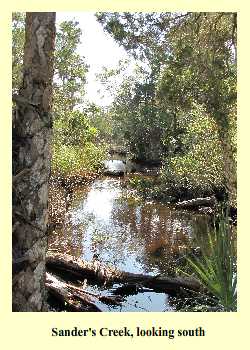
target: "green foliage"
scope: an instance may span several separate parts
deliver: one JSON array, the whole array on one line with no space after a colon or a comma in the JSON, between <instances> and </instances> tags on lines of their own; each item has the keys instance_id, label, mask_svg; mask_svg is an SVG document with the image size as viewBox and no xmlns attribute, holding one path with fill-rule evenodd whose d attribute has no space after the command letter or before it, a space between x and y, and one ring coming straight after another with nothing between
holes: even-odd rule
<instances>
[{"instance_id":1,"label":"green foliage","mask_svg":"<svg viewBox=\"0 0 250 350\"><path fill-rule=\"evenodd\" d=\"M167 63L162 76L162 88L164 92L169 89L169 70L175 78L174 87L180 95L177 102L185 106L188 100L193 99L199 103L203 104L207 111L216 121L220 128L227 129L229 122L229 116L232 109L236 102L236 60L235 56L236 44L236 13L189 13L184 20L174 26L174 30L170 30L167 36L171 53L171 56Z\"/></svg>"},{"instance_id":2,"label":"green foliage","mask_svg":"<svg viewBox=\"0 0 250 350\"><path fill-rule=\"evenodd\" d=\"M59 174L64 176L77 174L84 175L84 173L93 171L95 172L100 170L103 166L103 162L107 156L107 148L105 144L96 146L93 142L86 142L84 147L68 145L58 144L54 144L53 150L52 165L52 171L55 175L59 175Z\"/></svg>"},{"instance_id":3,"label":"green foliage","mask_svg":"<svg viewBox=\"0 0 250 350\"><path fill-rule=\"evenodd\" d=\"M89 124L92 129L93 133L95 129L95 139L97 143L102 142L111 143L112 141L113 121L112 121L110 113L103 108L93 103L88 103L90 104L86 104L83 110L83 113L87 116Z\"/></svg>"},{"instance_id":4,"label":"green foliage","mask_svg":"<svg viewBox=\"0 0 250 350\"><path fill-rule=\"evenodd\" d=\"M81 31L77 22L71 21L65 21L60 24L57 32L56 43L55 77L54 82L54 105L53 109L55 118L54 127L53 154L52 161L52 170L63 175L71 175L77 173L83 173L87 171L97 171L102 167L102 163L106 156L106 146L101 139L98 140L99 131L94 124L94 120L98 110L84 105L84 86L86 82L86 75L88 68L83 58L76 52L80 43Z\"/></svg>"},{"instance_id":5,"label":"green foliage","mask_svg":"<svg viewBox=\"0 0 250 350\"><path fill-rule=\"evenodd\" d=\"M159 161L165 148L162 142L168 123L168 116L157 108L154 98L155 94L155 83L154 78L145 72L141 73L134 76L130 76L125 79L119 90L116 98L111 109L111 114L113 118L113 135L116 140L128 147L135 158L142 160L150 160Z\"/></svg>"},{"instance_id":6,"label":"green foliage","mask_svg":"<svg viewBox=\"0 0 250 350\"><path fill-rule=\"evenodd\" d=\"M231 231L228 219L228 217L221 217L218 229L214 230L213 234L209 234L209 247L204 247L204 243L200 238L197 242L201 249L202 254L202 258L197 258L187 259L195 275L209 292L218 300L218 307L223 311L236 311L237 307L237 282L236 263L235 240Z\"/></svg>"},{"instance_id":7,"label":"green foliage","mask_svg":"<svg viewBox=\"0 0 250 350\"><path fill-rule=\"evenodd\" d=\"M179 198L183 195L191 198L197 196L211 194L214 190L223 188L223 170L221 166L222 161L221 148L215 123L208 117L202 108L198 106L194 106L193 111L181 117L179 121L181 127L186 131L182 133L181 142L181 154L180 151L180 145L175 138L167 139L168 144L168 148L172 152L165 160L162 170L161 185L164 190L170 189L169 195L173 195ZM178 152L175 154L176 146Z\"/></svg>"},{"instance_id":8,"label":"green foliage","mask_svg":"<svg viewBox=\"0 0 250 350\"><path fill-rule=\"evenodd\" d=\"M97 171L101 169L103 165L103 161L107 158L107 144L99 138L97 143L99 131L96 127L92 126L92 120L84 113L78 111L68 112L67 119L59 118L55 121L54 126L53 150L52 165L53 172L61 173L65 175L69 175L91 171Z\"/></svg>"},{"instance_id":9,"label":"green foliage","mask_svg":"<svg viewBox=\"0 0 250 350\"><path fill-rule=\"evenodd\" d=\"M17 93L22 80L22 71L23 55L25 36L25 14L23 13L14 12L12 15L12 36L13 34L12 43L12 87L13 93Z\"/></svg>"},{"instance_id":10,"label":"green foliage","mask_svg":"<svg viewBox=\"0 0 250 350\"><path fill-rule=\"evenodd\" d=\"M150 178L146 178L141 176L134 176L131 178L129 178L129 186L134 189L143 197L147 197L151 195L151 189L155 182L154 180Z\"/></svg>"},{"instance_id":11,"label":"green foliage","mask_svg":"<svg viewBox=\"0 0 250 350\"><path fill-rule=\"evenodd\" d=\"M69 113L78 108L79 105L83 103L85 93L84 88L86 81L86 75L88 68L84 60L77 52L78 47L80 43L80 39L82 32L78 25L78 22L70 21L65 21L61 23L57 29L55 55L55 73L54 78L53 101L53 110L55 119L60 118L67 120L69 116Z\"/></svg>"},{"instance_id":12,"label":"green foliage","mask_svg":"<svg viewBox=\"0 0 250 350\"><path fill-rule=\"evenodd\" d=\"M84 88L88 67L84 61L84 57L82 57L76 52L80 43L81 31L77 22L71 21L65 21L60 24L57 32L56 43L55 77L54 82L54 105L53 107L55 120L54 125L52 168L52 172L66 175L79 174L91 171L98 171L102 167L102 163L107 155L107 146L99 136L100 132L95 125L95 118L102 113L96 106L87 106L84 100L85 93Z\"/></svg>"},{"instance_id":13,"label":"green foliage","mask_svg":"<svg viewBox=\"0 0 250 350\"><path fill-rule=\"evenodd\" d=\"M166 27L164 23L167 19L171 18L173 14L169 13L147 13L137 12L133 13L125 12L114 12L110 13L106 12L100 12L95 14L98 20L103 26L105 31L113 36L112 37L137 59L149 62L151 66L158 68L161 63L162 65L162 58L165 56L164 39L163 31Z\"/></svg>"},{"instance_id":14,"label":"green foliage","mask_svg":"<svg viewBox=\"0 0 250 350\"><path fill-rule=\"evenodd\" d=\"M70 158L73 153L72 147L84 149L86 144L102 149L104 141L129 148L132 155L137 159L163 161L161 182L155 189L155 193L166 193L172 188L170 195L179 197L183 194L190 196L210 193L216 188L223 188L226 175L224 167L225 160L220 143L229 142L236 160L236 51L237 47L236 36L237 22L236 13L127 13L96 13L98 20L107 32L137 60L138 64L136 73L128 75L126 71L129 61L120 62L118 69L104 69L99 78L111 95L116 95L114 102L110 109L105 111L97 106L84 103L87 67L84 58L77 53L82 32L76 21L66 21L58 25L56 40L53 114L54 118L54 157L62 145L66 147ZM24 38L24 15L20 13L13 13L13 89L17 91L21 78L22 53Z\"/></svg>"},{"instance_id":15,"label":"green foliage","mask_svg":"<svg viewBox=\"0 0 250 350\"><path fill-rule=\"evenodd\" d=\"M176 13L117 13L96 13L98 20L109 34L132 55L139 60L143 60L146 68L141 80L128 78L122 86L114 102L113 111L115 129L114 136L118 135L120 140L127 144L135 157L145 160L155 158L164 159L163 184L179 191L187 190L198 194L210 192L215 187L224 187L231 196L230 202L234 203L234 176L236 153L235 133L236 81L236 58L237 42L236 38L237 20L236 13L194 13L190 12ZM216 122L216 141L210 130L208 138L190 119L191 128L179 126L179 116L192 113L194 103L203 107L208 117ZM206 123L203 118L201 125L207 131ZM204 142L208 139L208 149ZM228 178L231 172L233 181Z\"/></svg>"},{"instance_id":16,"label":"green foliage","mask_svg":"<svg viewBox=\"0 0 250 350\"><path fill-rule=\"evenodd\" d=\"M94 141L99 131L94 127L90 125L90 122L88 117L79 111L78 110L67 113L67 120L60 118L56 119L54 125L54 143L58 143L68 145L83 146L87 142Z\"/></svg>"}]
</instances>

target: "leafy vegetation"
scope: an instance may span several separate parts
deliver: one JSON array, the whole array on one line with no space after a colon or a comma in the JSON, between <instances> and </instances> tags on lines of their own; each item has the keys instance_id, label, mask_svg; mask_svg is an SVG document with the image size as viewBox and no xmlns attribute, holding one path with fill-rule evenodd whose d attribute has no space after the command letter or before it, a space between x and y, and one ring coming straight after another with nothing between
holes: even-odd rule
<instances>
[{"instance_id":1,"label":"leafy vegetation","mask_svg":"<svg viewBox=\"0 0 250 350\"><path fill-rule=\"evenodd\" d=\"M102 168L102 163L107 155L107 146L102 135L104 134L103 127L104 124L100 125L100 116L104 114L101 109L96 106L90 106L85 99L85 91L86 75L88 68L84 60L77 52L78 45L80 44L81 32L77 22L73 21L64 21L57 28L55 55L55 72L53 86L53 121L52 164L52 172L55 176L60 175L68 176L69 175L79 174L84 175L84 172L97 171ZM22 59L24 44L24 39L25 15L21 13L13 13L13 60L12 64L13 68L13 92L17 93L22 77ZM99 123L99 129L94 126Z\"/></svg>"},{"instance_id":2,"label":"leafy vegetation","mask_svg":"<svg viewBox=\"0 0 250 350\"><path fill-rule=\"evenodd\" d=\"M102 163L106 156L107 147L102 139L98 138L100 131L94 125L93 105L91 110L88 106L85 100L85 92L84 88L86 81L86 75L88 68L84 60L77 52L78 45L80 44L81 30L76 21L64 21L59 26L56 39L56 57L55 68L54 91L54 105L53 110L55 119L54 124L53 152L52 161L52 173L63 175L83 174L89 171L97 171L102 167Z\"/></svg>"},{"instance_id":3,"label":"leafy vegetation","mask_svg":"<svg viewBox=\"0 0 250 350\"><path fill-rule=\"evenodd\" d=\"M131 60L120 61L117 68L109 69L105 67L97 77L105 88L113 97L113 103L106 109L87 101L85 92L86 78L89 68L84 57L78 53L82 33L78 23L73 20L60 23L57 29L55 55L55 72L53 84L53 112L52 171L53 176L69 178L73 175L83 176L89 172L97 172L101 170L111 145L129 150L131 159L160 167L160 175L154 178L139 176L130 177L130 187L137 189L143 197L151 197L169 202L214 194L228 200L228 206L236 208L236 171L237 153L236 140L237 42L236 38L237 22L236 13L194 13L190 12L176 13L107 13L96 13L96 17L107 33L129 53ZM228 311L236 311L236 252L227 215L219 221L219 227L209 234L209 247L204 247L198 239L198 244L201 248L202 258L188 259L189 266L205 287L207 300L219 310ZM13 13L12 23L13 35L13 56L12 60L13 76L13 95L18 92L22 78L22 65L25 36L25 15L21 13ZM196 310L208 310L208 305L200 303ZM133 73L128 68L132 61L136 63Z\"/></svg>"},{"instance_id":4,"label":"leafy vegetation","mask_svg":"<svg viewBox=\"0 0 250 350\"><path fill-rule=\"evenodd\" d=\"M175 193L175 197L201 195L220 190L227 191L231 205L235 206L236 184L236 31L236 13L125 13L96 13L97 19L114 39L127 50L136 62L135 71L131 74L126 74L129 61L120 62L118 68L109 70L105 68L98 78L115 98L109 109L104 110L98 106L88 104L85 100L85 86L88 67L84 59L77 52L82 32L76 21L64 21L57 27L55 62L54 97L53 109L54 123L53 169L59 169L60 164L65 164L63 168L70 172L70 166L74 164L74 172L80 161L70 161L66 168L67 160L62 161L63 157L61 150L67 148L65 153L85 162L80 169L98 169L108 144L116 144L129 149L132 157L138 160L157 164L162 163L162 174L157 191L167 195ZM13 13L13 90L17 91L20 82L24 33L24 14ZM86 154L92 154L93 164L83 155L86 143ZM97 152L95 157L92 152Z\"/></svg>"},{"instance_id":5,"label":"leafy vegetation","mask_svg":"<svg viewBox=\"0 0 250 350\"><path fill-rule=\"evenodd\" d=\"M207 247L202 240L197 238L197 243L201 250L201 258L194 257L192 258L187 258L188 262L194 273L211 296L207 296L207 300L214 298L212 301L216 306L217 310L224 311L236 311L237 307L237 285L236 262L236 254L235 239L230 228L228 216L222 216L219 222L218 228L208 235L209 239L209 243ZM210 306L202 305L203 311Z\"/></svg>"},{"instance_id":6,"label":"leafy vegetation","mask_svg":"<svg viewBox=\"0 0 250 350\"><path fill-rule=\"evenodd\" d=\"M200 106L193 106L192 111L179 118L179 127L182 131L182 134L175 138L171 136L167 138L166 143L168 144L169 154L165 158L163 162L163 167L161 179L161 186L164 188L165 192L178 198L194 198L200 196L206 196L223 190L223 170L221 166L222 161L222 153L215 122L208 116Z\"/></svg>"},{"instance_id":7,"label":"leafy vegetation","mask_svg":"<svg viewBox=\"0 0 250 350\"><path fill-rule=\"evenodd\" d=\"M22 79L22 71L23 55L25 35L25 15L24 13L20 13L14 12L12 15L12 32L13 36L12 45L12 89L14 93L17 93L21 83Z\"/></svg>"},{"instance_id":8,"label":"leafy vegetation","mask_svg":"<svg viewBox=\"0 0 250 350\"><path fill-rule=\"evenodd\" d=\"M68 145L61 145L55 144L53 150L54 155L52 159L52 170L55 175L61 175L65 176L70 175L84 175L84 173L91 171L95 172L100 170L102 168L103 160L106 156L106 150L105 146L101 147L94 144L94 143L89 142L85 144L84 148Z\"/></svg>"},{"instance_id":9,"label":"leafy vegetation","mask_svg":"<svg viewBox=\"0 0 250 350\"><path fill-rule=\"evenodd\" d=\"M125 140L135 158L145 160L154 158L163 161L163 186L168 187L172 181L188 192L190 187L195 187L203 192L217 186L225 188L229 198L230 205L236 206L236 150L234 140L236 133L235 113L236 101L236 32L237 24L236 13L127 13L97 13L98 21L103 25L105 30L139 62L140 74L126 79L115 99L112 109L115 122L119 125L120 139ZM199 123L204 117L210 119L217 141L213 137L211 131L207 155L205 155L204 135L200 132ZM188 148L183 147L193 127L194 144ZM182 123L183 119L187 118L183 128ZM210 152L216 143L215 151ZM198 117L195 125L194 115ZM192 126L188 127L189 122Z\"/></svg>"},{"instance_id":10,"label":"leafy vegetation","mask_svg":"<svg viewBox=\"0 0 250 350\"><path fill-rule=\"evenodd\" d=\"M98 138L99 134L99 130L93 126L91 126L91 121L84 113L76 110L67 114L67 119L62 118L58 118L54 123L53 153L52 162L52 172L56 175L65 175L63 176L79 174L84 175L84 172L94 171L95 172L100 170L103 165L103 161L107 156L107 144Z\"/></svg>"}]
</instances>

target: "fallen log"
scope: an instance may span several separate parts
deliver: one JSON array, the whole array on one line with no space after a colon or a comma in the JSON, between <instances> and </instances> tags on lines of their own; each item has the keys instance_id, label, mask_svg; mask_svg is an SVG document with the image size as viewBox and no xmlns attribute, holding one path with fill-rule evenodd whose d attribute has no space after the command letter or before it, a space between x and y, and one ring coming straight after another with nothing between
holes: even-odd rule
<instances>
[{"instance_id":1,"label":"fallen log","mask_svg":"<svg viewBox=\"0 0 250 350\"><path fill-rule=\"evenodd\" d=\"M88 279L94 282L101 284L107 284L109 281L113 281L114 276L119 276L119 271L103 265L99 261L95 261L91 262L85 261L67 254L55 253L57 254L49 253L46 258L46 266L50 271L50 269L63 272L64 273L68 273L69 277L81 280Z\"/></svg>"},{"instance_id":2,"label":"fallen log","mask_svg":"<svg viewBox=\"0 0 250 350\"><path fill-rule=\"evenodd\" d=\"M176 277L156 276L158 277L147 275L141 274L137 274L126 272L122 272L121 276L118 278L117 282L138 283L143 286L155 290L153 291L170 293L173 292L179 292L183 288L191 290L199 291L201 288L201 284L195 278L187 277Z\"/></svg>"},{"instance_id":3,"label":"fallen log","mask_svg":"<svg viewBox=\"0 0 250 350\"><path fill-rule=\"evenodd\" d=\"M71 311L80 312L84 312L82 311L89 312L87 311L95 312L99 312L103 311L95 304L95 299L88 295L83 291L81 292L76 290L66 283L52 275L53 274L46 273L46 280L45 284L48 291L64 309L65 307Z\"/></svg>"},{"instance_id":4,"label":"fallen log","mask_svg":"<svg viewBox=\"0 0 250 350\"><path fill-rule=\"evenodd\" d=\"M211 207L215 206L216 202L216 198L213 196L209 197L201 198L197 198L180 202L175 204L175 205L177 208L186 209L195 208L201 206Z\"/></svg>"},{"instance_id":5,"label":"fallen log","mask_svg":"<svg viewBox=\"0 0 250 350\"><path fill-rule=\"evenodd\" d=\"M188 277L175 277L155 276L126 272L117 270L104 265L97 261L89 262L78 259L66 254L49 254L46 259L46 264L47 268L54 271L65 272L69 273L71 277L82 280L87 279L93 282L102 284L125 283L137 283L144 287L153 289L155 291L159 291L168 293L171 292L177 292L183 288L198 291L201 289L201 284L196 279Z\"/></svg>"}]
</instances>

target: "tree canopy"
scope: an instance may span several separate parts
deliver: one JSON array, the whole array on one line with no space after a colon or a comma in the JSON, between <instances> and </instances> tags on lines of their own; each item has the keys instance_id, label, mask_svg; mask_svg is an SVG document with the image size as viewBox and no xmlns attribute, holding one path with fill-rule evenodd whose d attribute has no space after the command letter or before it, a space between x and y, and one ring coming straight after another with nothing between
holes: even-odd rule
<instances>
[{"instance_id":1,"label":"tree canopy","mask_svg":"<svg viewBox=\"0 0 250 350\"><path fill-rule=\"evenodd\" d=\"M117 110L116 115L121 115L121 109L124 113L125 135L131 144L134 135L132 150L138 155L145 153L140 144L147 149L154 143L154 133L157 140L157 145L171 145L171 139L176 143L183 131L181 123L183 113L187 115L198 106L216 122L218 136L222 147L224 169L225 185L230 196L232 203L236 201L236 179L235 146L232 140L232 134L236 127L236 109L237 95L236 91L237 75L236 70L237 48L237 20L236 13L209 13L205 12L195 13L191 12L175 13L97 13L96 17L108 33L134 57L138 60L143 61L146 68L143 81L129 86L124 84L124 91L119 93L114 105ZM160 154L169 154L170 149L160 146L158 150ZM126 96L126 102L120 98ZM131 122L128 128L127 118ZM136 129L135 124L141 127Z\"/></svg>"}]
</instances>

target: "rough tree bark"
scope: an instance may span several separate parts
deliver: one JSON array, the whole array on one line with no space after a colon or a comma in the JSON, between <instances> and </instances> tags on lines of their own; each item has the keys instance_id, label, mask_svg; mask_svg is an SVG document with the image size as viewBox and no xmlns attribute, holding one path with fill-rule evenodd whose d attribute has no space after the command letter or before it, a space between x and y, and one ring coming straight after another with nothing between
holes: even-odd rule
<instances>
[{"instance_id":1,"label":"rough tree bark","mask_svg":"<svg viewBox=\"0 0 250 350\"><path fill-rule=\"evenodd\" d=\"M12 244L13 263L12 302L13 311L46 311L45 274L45 257L47 246L47 208L48 184L50 169L50 143L52 131L51 104L51 96L53 72L53 59L55 35L55 12L39 13L26 13L26 27L23 69L23 79L19 94L12 97L16 105L13 117L13 221Z\"/></svg>"}]
</instances>

